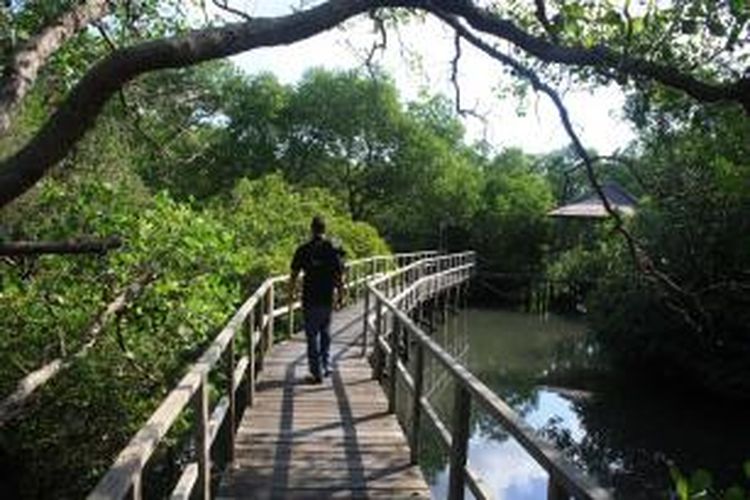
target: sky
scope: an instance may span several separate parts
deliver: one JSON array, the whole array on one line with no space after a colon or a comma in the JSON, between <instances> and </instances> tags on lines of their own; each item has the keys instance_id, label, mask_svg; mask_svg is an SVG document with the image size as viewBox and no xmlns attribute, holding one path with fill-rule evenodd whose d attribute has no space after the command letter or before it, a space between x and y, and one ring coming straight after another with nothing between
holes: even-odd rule
<instances>
[{"instance_id":1,"label":"sky","mask_svg":"<svg viewBox=\"0 0 750 500\"><path fill-rule=\"evenodd\" d=\"M507 74L502 65L464 42L459 67L462 107L475 109L486 117L485 123L470 116L463 118L469 142L485 139L497 150L507 147L519 147L528 153L543 153L566 147L569 143L556 111L546 96L531 92L522 103L510 90L518 80ZM392 29L388 34L387 48L375 59L394 79L404 102L417 99L421 92L442 93L453 99L454 89L450 81L451 61L455 55L453 32L430 16L424 21L413 21L400 29L398 36ZM234 63L248 73L273 72L283 84L294 84L311 66L341 70L362 67L365 53L378 38L369 19L350 20L345 26L288 46L257 49L231 58ZM595 149L602 154L609 154L627 145L634 137L633 131L621 117L624 95L614 86L591 89L560 89L572 120L586 147ZM286 0L234 0L230 5L256 16L275 16L285 14L300 3Z\"/></svg>"}]
</instances>

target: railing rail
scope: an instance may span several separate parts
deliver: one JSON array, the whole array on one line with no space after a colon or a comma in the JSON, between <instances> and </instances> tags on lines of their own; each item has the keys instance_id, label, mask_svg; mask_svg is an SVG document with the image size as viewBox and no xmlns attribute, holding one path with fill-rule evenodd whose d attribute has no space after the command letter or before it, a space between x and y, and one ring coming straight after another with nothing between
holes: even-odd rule
<instances>
[{"instance_id":1,"label":"railing rail","mask_svg":"<svg viewBox=\"0 0 750 500\"><path fill-rule=\"evenodd\" d=\"M393 271L369 282L365 298L366 307L364 330L375 329L375 359L374 376L380 379L386 366L388 370L387 389L390 411L396 412L396 377L399 375L411 394L412 417L408 430L413 463L417 460L421 421L425 415L438 431L438 436L450 451L449 485L448 494L450 499L462 499L467 486L476 498L492 498L491 494L478 476L467 464L470 412L473 403L502 425L549 475L548 499L578 498L589 499L611 499L611 493L579 470L551 444L536 433L517 413L426 333L408 315L425 300L460 286L468 280L474 268L474 253L465 253L431 257ZM430 356L439 363L454 381L454 405L451 426L445 424L423 393L425 356ZM400 358L403 350L414 356L412 376Z\"/></svg>"},{"instance_id":2,"label":"railing rail","mask_svg":"<svg viewBox=\"0 0 750 500\"><path fill-rule=\"evenodd\" d=\"M286 317L286 333L295 333L295 313L301 306L300 302L293 302L286 292L290 276L284 275L266 279L240 307L199 358L191 367L124 449L88 497L92 500L129 498L138 499L142 497L142 473L153 453L177 420L191 406L195 415L192 429L195 435L195 450L196 460L186 465L171 495L172 499L187 499L193 497L197 485L199 498L209 499L211 491L211 451L222 427L227 421L231 427L226 434L227 461L232 461L237 418L241 409L237 407L237 391L245 381L247 406L253 404L256 374L262 369L263 359L275 341L274 328L279 318ZM375 256L353 261L347 264L347 287L350 300L356 301L364 294L368 281L401 267L408 267L419 261L437 255L434 251ZM209 374L214 371L222 358L226 358L227 392L211 410L209 403ZM236 341L244 333L245 355L238 356Z\"/></svg>"}]
</instances>

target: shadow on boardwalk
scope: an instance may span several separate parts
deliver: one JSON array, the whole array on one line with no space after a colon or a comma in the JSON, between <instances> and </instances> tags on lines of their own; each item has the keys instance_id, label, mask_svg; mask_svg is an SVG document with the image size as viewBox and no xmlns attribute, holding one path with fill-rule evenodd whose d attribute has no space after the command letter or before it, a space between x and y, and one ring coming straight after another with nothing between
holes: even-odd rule
<instances>
[{"instance_id":1,"label":"shadow on boardwalk","mask_svg":"<svg viewBox=\"0 0 750 500\"><path fill-rule=\"evenodd\" d=\"M299 336L276 346L266 360L256 391L256 403L244 413L237 435L234 465L224 474L219 490L219 498L280 498L429 498L429 489L418 466L410 464L407 441L394 415L388 414L386 398L379 384L372 379L370 367L361 355L361 307L354 306L335 313L333 319L331 352L334 374L321 385L306 385L307 366L304 337Z\"/></svg>"}]
</instances>

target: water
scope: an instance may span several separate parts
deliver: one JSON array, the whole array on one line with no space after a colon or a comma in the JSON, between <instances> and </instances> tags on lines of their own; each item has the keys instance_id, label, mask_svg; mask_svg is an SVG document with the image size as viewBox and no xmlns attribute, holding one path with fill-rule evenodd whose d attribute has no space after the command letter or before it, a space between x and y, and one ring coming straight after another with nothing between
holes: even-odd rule
<instances>
[{"instance_id":1,"label":"water","mask_svg":"<svg viewBox=\"0 0 750 500\"><path fill-rule=\"evenodd\" d=\"M659 387L635 376L626 381L614 380L596 360L600 359L587 334L585 322L553 315L541 316L520 312L471 309L449 319L435 338L454 353L486 384L507 402L533 427L563 448L580 466L596 476L604 485L613 488L617 497L628 499L670 498L669 461L687 473L702 467L712 471L716 481L726 485L743 481L742 462L750 458L750 412L737 406L722 404L693 395L689 389L681 391ZM472 415L469 464L497 499L521 500L546 498L548 474L500 426L475 408ZM424 433L421 463L430 484L434 498L445 498L448 482L447 455L428 428ZM444 422L450 422L452 386L437 367L428 364L427 387L434 387L430 398Z\"/></svg>"}]
</instances>

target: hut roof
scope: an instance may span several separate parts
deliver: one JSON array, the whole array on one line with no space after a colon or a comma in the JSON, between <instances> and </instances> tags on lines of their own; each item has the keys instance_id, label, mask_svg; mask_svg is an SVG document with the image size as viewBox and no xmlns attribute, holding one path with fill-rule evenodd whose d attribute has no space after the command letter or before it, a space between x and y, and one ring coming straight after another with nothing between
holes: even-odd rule
<instances>
[{"instance_id":1,"label":"hut roof","mask_svg":"<svg viewBox=\"0 0 750 500\"><path fill-rule=\"evenodd\" d=\"M594 218L607 218L608 214L599 196L594 192L590 192L568 204L557 208L547 213L547 215L553 217ZM632 215L635 211L637 200L629 193L617 183L612 182L602 186L602 190L605 196L612 206L621 213L625 215Z\"/></svg>"}]
</instances>

